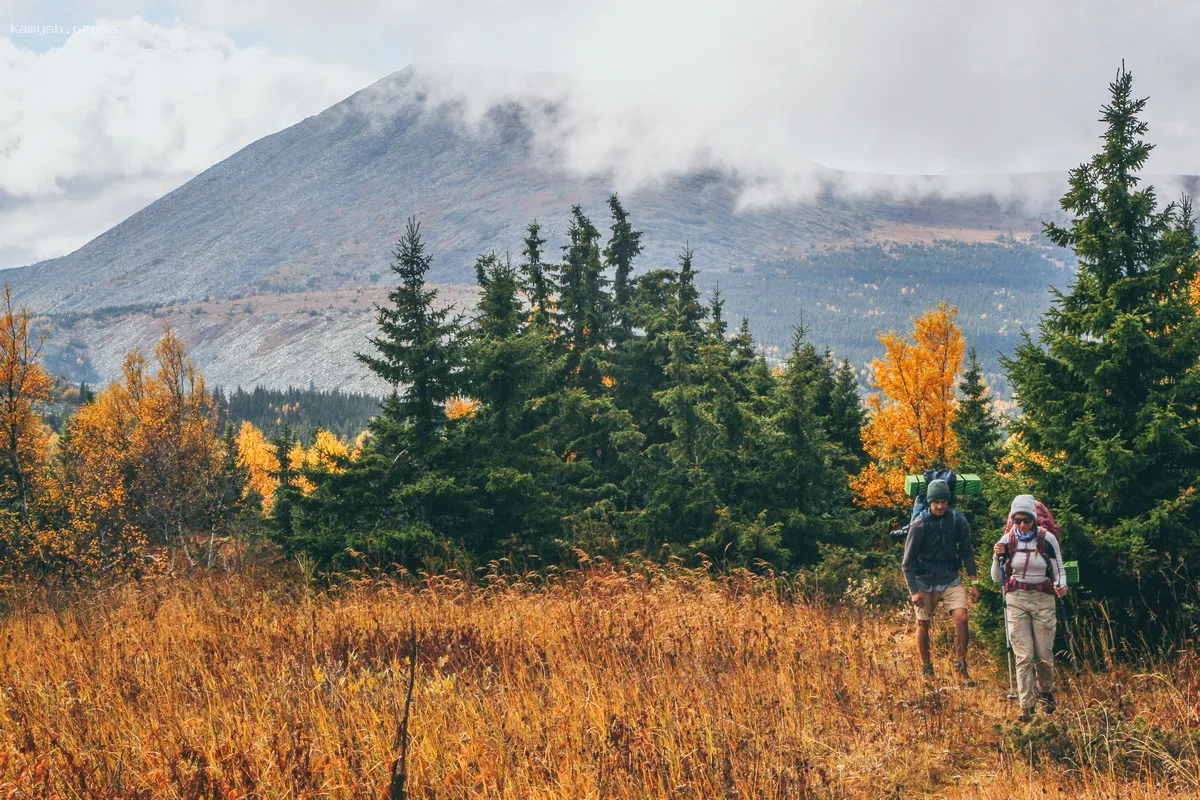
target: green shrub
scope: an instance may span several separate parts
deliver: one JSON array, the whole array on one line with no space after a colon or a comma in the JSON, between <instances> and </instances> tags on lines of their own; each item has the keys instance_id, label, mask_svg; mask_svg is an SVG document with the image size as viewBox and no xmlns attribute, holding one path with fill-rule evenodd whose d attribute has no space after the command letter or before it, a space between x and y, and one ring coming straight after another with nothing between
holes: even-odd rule
<instances>
[{"instance_id":1,"label":"green shrub","mask_svg":"<svg viewBox=\"0 0 1200 800\"><path fill-rule=\"evenodd\" d=\"M796 573L795 586L800 593L818 601L873 607L899 605L905 603L909 597L900 566L901 550L897 548L881 552L861 550L835 545L821 544L819 548L820 561Z\"/></svg>"},{"instance_id":2,"label":"green shrub","mask_svg":"<svg viewBox=\"0 0 1200 800\"><path fill-rule=\"evenodd\" d=\"M1200 731L1187 732L1162 728L1140 717L1132 718L1124 716L1105 706L1096 706L1076 712L1062 712L1054 718L1039 717L1027 724L1014 723L1002 729L1005 747L1016 757L1034 764L1058 762L1075 769L1107 772L1121 778L1163 780L1174 786L1200 788Z\"/></svg>"}]
</instances>

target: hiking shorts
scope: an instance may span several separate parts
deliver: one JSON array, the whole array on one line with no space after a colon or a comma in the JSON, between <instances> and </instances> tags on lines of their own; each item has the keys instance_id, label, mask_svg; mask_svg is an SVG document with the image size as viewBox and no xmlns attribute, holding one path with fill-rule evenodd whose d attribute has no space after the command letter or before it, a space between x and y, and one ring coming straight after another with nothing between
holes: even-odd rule
<instances>
[{"instance_id":1,"label":"hiking shorts","mask_svg":"<svg viewBox=\"0 0 1200 800\"><path fill-rule=\"evenodd\" d=\"M967 595L964 586L960 583L939 592L926 593L926 602L922 607L914 606L914 610L917 621L927 621L931 619L933 610L940 601L944 603L947 611L953 611L960 608L967 609Z\"/></svg>"}]
</instances>

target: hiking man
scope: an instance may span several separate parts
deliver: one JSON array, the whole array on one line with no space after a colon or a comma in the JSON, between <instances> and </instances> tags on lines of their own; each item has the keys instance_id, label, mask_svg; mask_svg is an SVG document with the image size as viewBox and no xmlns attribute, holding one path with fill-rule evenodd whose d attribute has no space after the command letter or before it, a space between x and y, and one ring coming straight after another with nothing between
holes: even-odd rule
<instances>
[{"instance_id":1,"label":"hiking man","mask_svg":"<svg viewBox=\"0 0 1200 800\"><path fill-rule=\"evenodd\" d=\"M949 507L951 492L946 480L936 479L929 482L926 493L929 508L911 523L906 541L902 567L915 610L916 622L916 640L924 677L932 678L934 673L930 655L930 622L934 608L940 600L944 602L953 619L955 631L956 671L966 686L975 686L967 671L966 658L968 639L967 591L963 585L959 569L965 567L968 576L974 580L977 573L969 525L963 515ZM971 586L970 593L972 603L979 600L979 587Z\"/></svg>"},{"instance_id":2,"label":"hiking man","mask_svg":"<svg viewBox=\"0 0 1200 800\"><path fill-rule=\"evenodd\" d=\"M1053 713L1055 709L1053 665L1057 598L1067 595L1067 582L1059 542L1054 533L1037 524L1037 502L1032 495L1018 495L1012 500L1009 516L1015 527L996 542L991 570L993 580L1004 583L1009 640L1015 657L1018 695L1022 710L1019 718L1026 722L1033 718L1039 693L1046 713Z\"/></svg>"}]
</instances>

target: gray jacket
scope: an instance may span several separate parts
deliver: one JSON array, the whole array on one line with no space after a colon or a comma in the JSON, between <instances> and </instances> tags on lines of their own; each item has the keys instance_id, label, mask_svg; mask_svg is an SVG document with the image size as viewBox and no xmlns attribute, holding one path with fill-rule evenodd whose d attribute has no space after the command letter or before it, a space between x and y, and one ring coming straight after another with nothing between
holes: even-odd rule
<instances>
[{"instance_id":1,"label":"gray jacket","mask_svg":"<svg viewBox=\"0 0 1200 800\"><path fill-rule=\"evenodd\" d=\"M976 565L969 524L963 515L950 508L941 518L925 513L912 522L906 541L902 567L910 593L934 591L934 587L944 587L960 582L959 572L964 566L969 577L976 577ZM956 531L955 518L959 520Z\"/></svg>"}]
</instances>

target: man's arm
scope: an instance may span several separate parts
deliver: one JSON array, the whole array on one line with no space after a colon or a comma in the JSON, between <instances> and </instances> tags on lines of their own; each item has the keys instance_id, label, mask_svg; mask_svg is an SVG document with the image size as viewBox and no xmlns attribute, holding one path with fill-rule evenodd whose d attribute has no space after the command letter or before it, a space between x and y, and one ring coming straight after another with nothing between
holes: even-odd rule
<instances>
[{"instance_id":1,"label":"man's arm","mask_svg":"<svg viewBox=\"0 0 1200 800\"><path fill-rule=\"evenodd\" d=\"M915 594L920 591L916 586L915 581L916 557L924 538L924 526L922 517L918 516L916 520L912 520L906 540L904 554L902 560L902 569L910 594Z\"/></svg>"},{"instance_id":2,"label":"man's arm","mask_svg":"<svg viewBox=\"0 0 1200 800\"><path fill-rule=\"evenodd\" d=\"M960 514L961 526L958 542L958 548L961 562L970 578L977 578L976 560L969 523L964 515Z\"/></svg>"}]
</instances>

